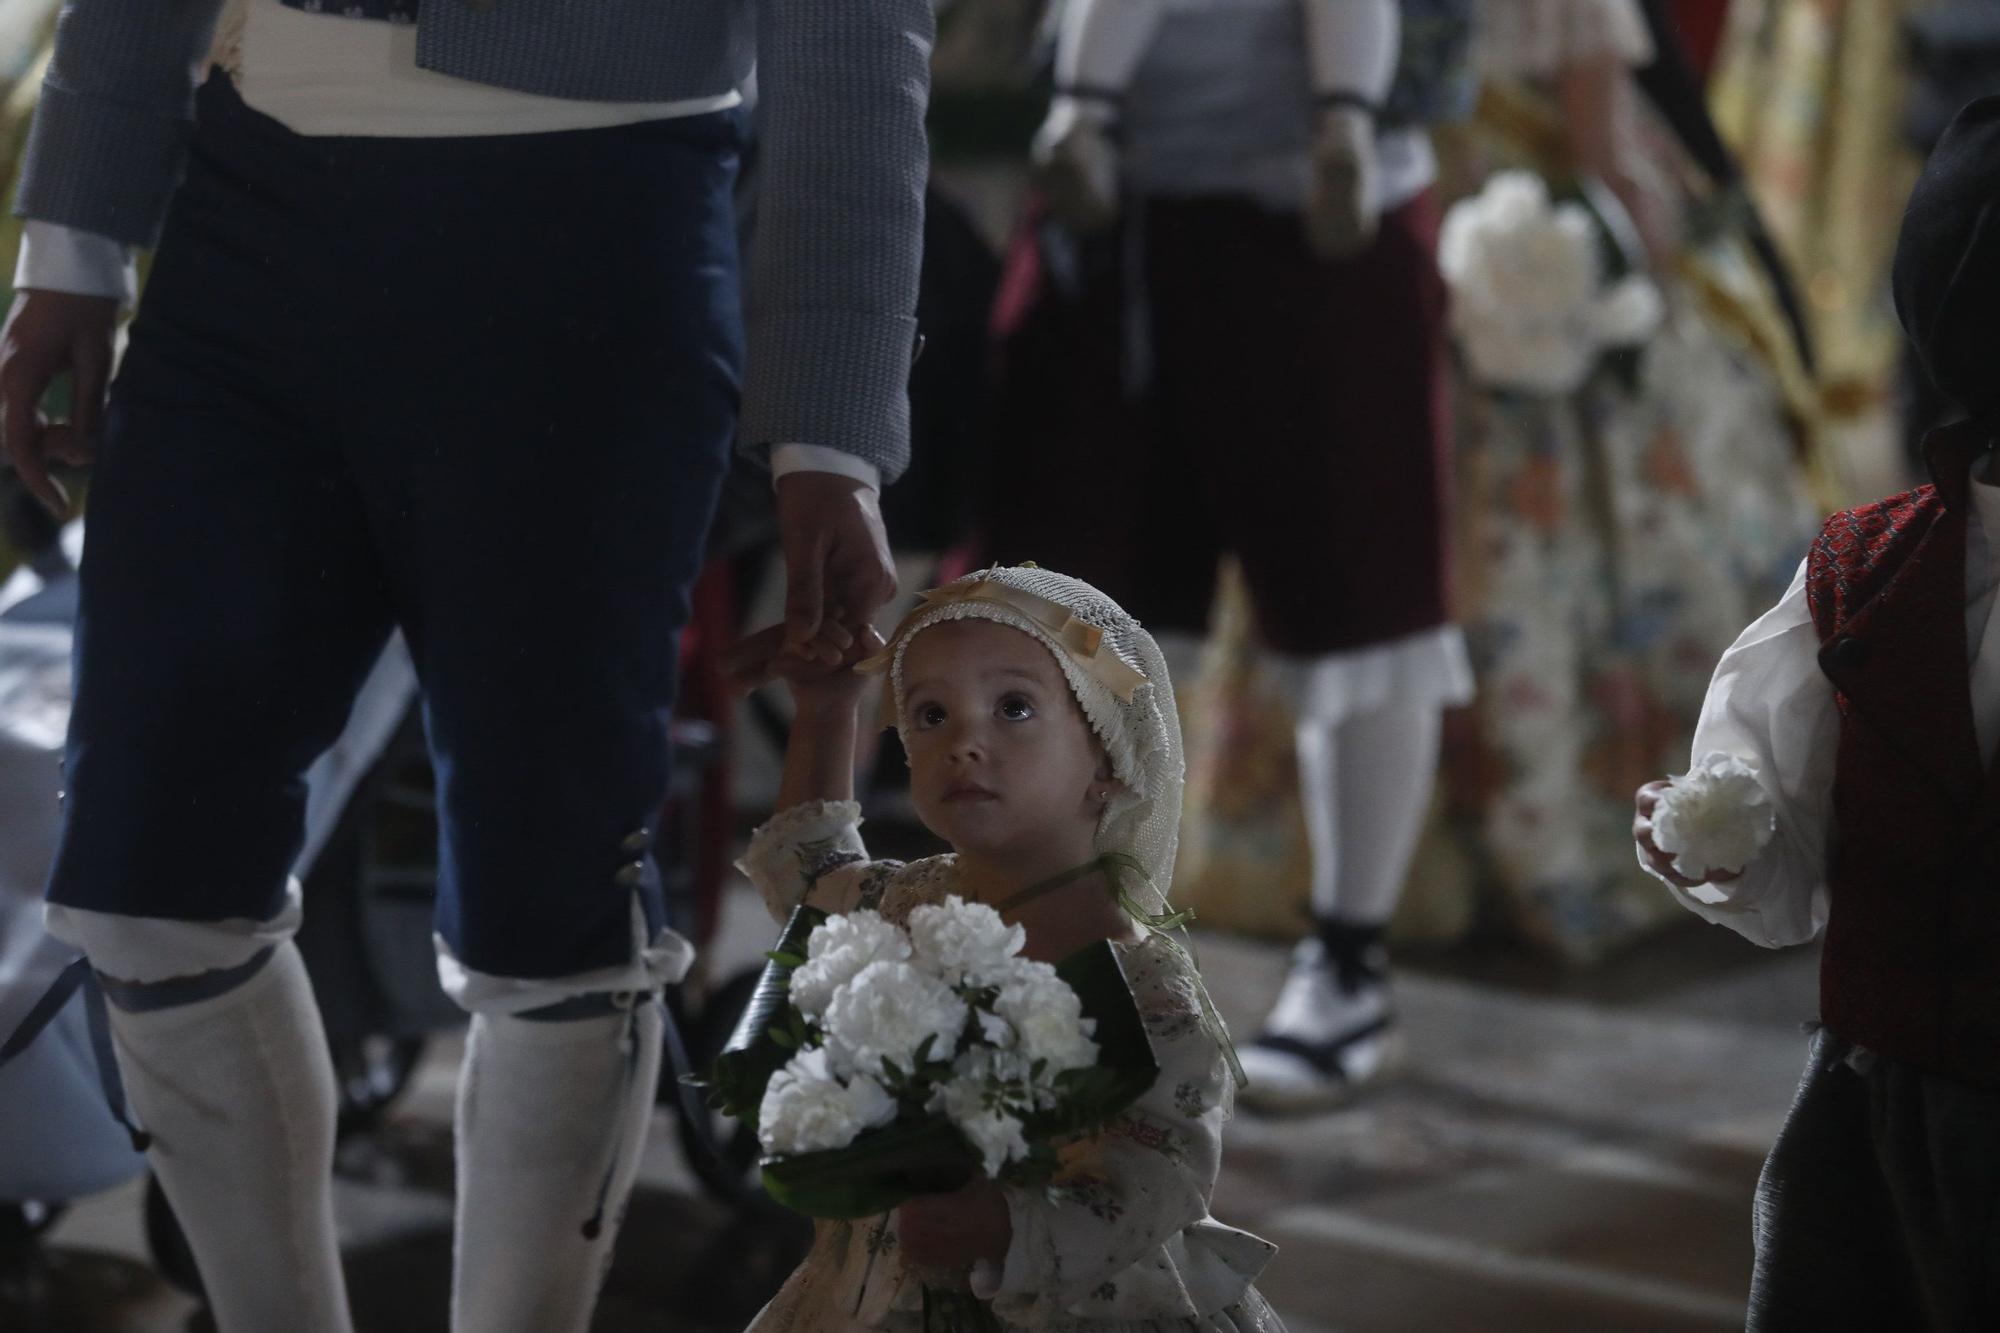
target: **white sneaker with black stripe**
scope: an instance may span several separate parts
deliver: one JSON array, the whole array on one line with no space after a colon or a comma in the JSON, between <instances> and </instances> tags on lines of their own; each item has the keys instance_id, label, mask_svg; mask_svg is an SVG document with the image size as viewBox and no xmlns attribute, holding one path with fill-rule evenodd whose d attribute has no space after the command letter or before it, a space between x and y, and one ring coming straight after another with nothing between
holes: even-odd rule
<instances>
[{"instance_id":1,"label":"white sneaker with black stripe","mask_svg":"<svg viewBox=\"0 0 2000 1333\"><path fill-rule=\"evenodd\" d=\"M1401 1044L1390 993L1379 928L1348 934L1336 927L1337 953L1322 936L1299 944L1283 987L1258 1037L1239 1052L1248 1080L1238 1099L1246 1108L1273 1113L1300 1112L1337 1106L1390 1070L1400 1060Z\"/></svg>"}]
</instances>

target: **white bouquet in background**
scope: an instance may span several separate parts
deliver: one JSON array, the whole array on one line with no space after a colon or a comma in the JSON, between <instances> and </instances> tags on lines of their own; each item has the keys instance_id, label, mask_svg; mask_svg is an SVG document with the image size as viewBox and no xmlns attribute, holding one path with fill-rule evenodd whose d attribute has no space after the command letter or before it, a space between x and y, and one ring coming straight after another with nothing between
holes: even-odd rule
<instances>
[{"instance_id":1,"label":"white bouquet in background","mask_svg":"<svg viewBox=\"0 0 2000 1333\"><path fill-rule=\"evenodd\" d=\"M1561 394L1582 386L1606 348L1640 343L1658 327L1663 309L1658 290L1645 277L1634 275L1610 282L1595 222L1580 204L1552 202L1542 179L1527 171L1496 172L1479 195L1454 205L1444 221L1438 261L1451 293L1450 324L1478 381L1494 389Z\"/></svg>"},{"instance_id":2,"label":"white bouquet in background","mask_svg":"<svg viewBox=\"0 0 2000 1333\"><path fill-rule=\"evenodd\" d=\"M815 1217L866 1216L915 1193L956 1186L972 1173L1026 1180L1053 1161L1055 1140L1109 1119L1144 1091L1158 1071L1111 946L1095 945L1058 967L1020 957L1026 934L989 907L952 896L943 905L916 907L905 930L867 909L833 917L801 908L773 955L764 985L711 1079L719 1105L754 1124L766 1153L765 1186L782 1202ZM1113 1029L1113 1051L1099 1044L1100 1013Z\"/></svg>"},{"instance_id":3,"label":"white bouquet in background","mask_svg":"<svg viewBox=\"0 0 2000 1333\"><path fill-rule=\"evenodd\" d=\"M1768 843L1776 827L1772 802L1760 782L1753 762L1721 750L1704 753L1688 773L1676 777L1660 794L1652 815L1654 845L1673 858L1672 869L1687 880L1700 880L1712 873L1737 873L1749 864Z\"/></svg>"}]
</instances>

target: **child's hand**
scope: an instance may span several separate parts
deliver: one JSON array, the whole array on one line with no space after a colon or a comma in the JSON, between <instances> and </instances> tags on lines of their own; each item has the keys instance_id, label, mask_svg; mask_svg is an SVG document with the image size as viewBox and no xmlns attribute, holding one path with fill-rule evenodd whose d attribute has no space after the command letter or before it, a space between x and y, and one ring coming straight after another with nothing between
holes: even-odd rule
<instances>
[{"instance_id":1,"label":"child's hand","mask_svg":"<svg viewBox=\"0 0 2000 1333\"><path fill-rule=\"evenodd\" d=\"M1740 878L1739 871L1710 871L1700 880L1688 880L1673 869L1673 855L1660 850L1653 841L1652 816L1661 794L1672 785L1670 780L1657 780L1640 787L1635 796L1635 814L1633 832L1643 866L1660 879L1683 890L1691 889L1702 883L1726 884Z\"/></svg>"},{"instance_id":2,"label":"child's hand","mask_svg":"<svg viewBox=\"0 0 2000 1333\"><path fill-rule=\"evenodd\" d=\"M802 652L786 647L786 626L779 624L745 637L729 649L722 662L725 674L736 691L746 693L779 678L785 681L796 696L820 698L847 692L857 699L867 682L853 670L854 665L881 651L884 643L872 626L864 626L857 636L829 616Z\"/></svg>"},{"instance_id":3,"label":"child's hand","mask_svg":"<svg viewBox=\"0 0 2000 1333\"><path fill-rule=\"evenodd\" d=\"M896 1210L895 1225L905 1259L914 1265L949 1270L968 1269L979 1260L1003 1265L1012 1238L1011 1219L1004 1193L993 1181L980 1177L955 1193L918 1196Z\"/></svg>"}]
</instances>

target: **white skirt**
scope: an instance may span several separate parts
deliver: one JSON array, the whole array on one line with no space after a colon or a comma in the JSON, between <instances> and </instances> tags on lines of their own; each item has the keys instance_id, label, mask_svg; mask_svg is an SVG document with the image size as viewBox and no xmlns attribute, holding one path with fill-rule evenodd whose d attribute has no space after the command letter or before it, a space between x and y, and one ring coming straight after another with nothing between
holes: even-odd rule
<instances>
[{"instance_id":1,"label":"white skirt","mask_svg":"<svg viewBox=\"0 0 2000 1333\"><path fill-rule=\"evenodd\" d=\"M1336 723L1355 715L1388 707L1446 708L1471 701L1475 683L1463 635L1456 625L1444 625L1362 648L1308 658L1269 653L1261 654L1256 670L1290 706L1298 722Z\"/></svg>"}]
</instances>

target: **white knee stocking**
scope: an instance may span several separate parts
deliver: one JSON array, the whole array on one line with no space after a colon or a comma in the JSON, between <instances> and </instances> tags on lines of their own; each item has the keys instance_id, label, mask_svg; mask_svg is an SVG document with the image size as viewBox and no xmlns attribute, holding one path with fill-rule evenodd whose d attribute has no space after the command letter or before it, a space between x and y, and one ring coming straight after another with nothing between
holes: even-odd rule
<instances>
[{"instance_id":1,"label":"white knee stocking","mask_svg":"<svg viewBox=\"0 0 2000 1333\"><path fill-rule=\"evenodd\" d=\"M1390 705L1332 723L1302 721L1297 734L1301 798L1313 854L1312 906L1315 916L1364 925L1381 925L1393 914L1426 815L1439 752L1442 719L1436 704Z\"/></svg>"},{"instance_id":2,"label":"white knee stocking","mask_svg":"<svg viewBox=\"0 0 2000 1333\"><path fill-rule=\"evenodd\" d=\"M191 1244L220 1333L346 1333L350 1325L332 1214L330 1181L336 1116L336 1087L316 1003L297 947L286 940L248 981L212 998L147 1012L110 1008L110 1023L130 1104L153 1139L150 1161Z\"/></svg>"},{"instance_id":3,"label":"white knee stocking","mask_svg":"<svg viewBox=\"0 0 2000 1333\"><path fill-rule=\"evenodd\" d=\"M552 1022L478 1013L471 1024L457 1107L457 1232L452 1327L459 1333L581 1333L587 1326L646 1137L660 1064L663 1017L658 1000L647 998L635 1012Z\"/></svg>"}]
</instances>

